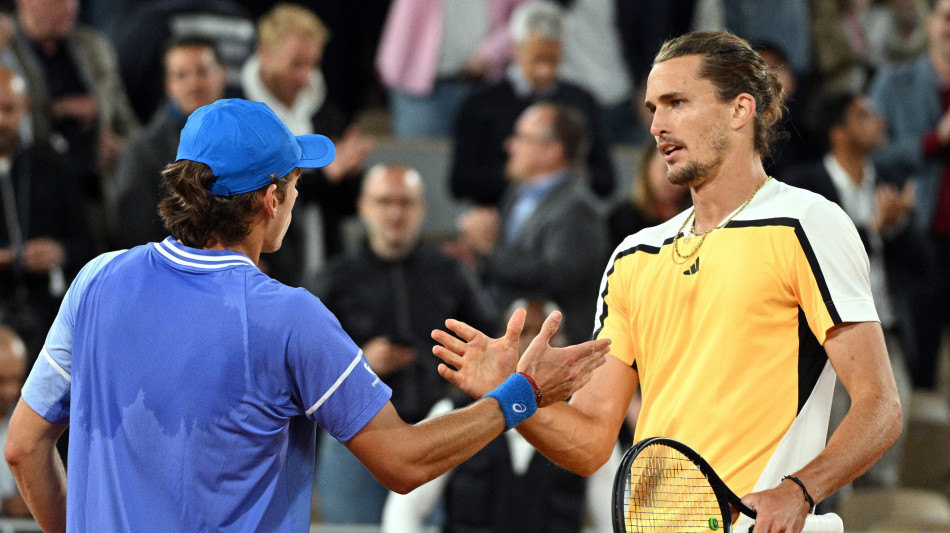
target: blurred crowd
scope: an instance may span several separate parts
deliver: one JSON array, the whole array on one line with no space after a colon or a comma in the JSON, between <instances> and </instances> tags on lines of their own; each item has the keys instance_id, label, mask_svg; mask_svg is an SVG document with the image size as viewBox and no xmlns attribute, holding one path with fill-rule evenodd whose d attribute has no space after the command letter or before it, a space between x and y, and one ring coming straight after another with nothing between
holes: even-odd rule
<instances>
[{"instance_id":1,"label":"blurred crowd","mask_svg":"<svg viewBox=\"0 0 950 533\"><path fill-rule=\"evenodd\" d=\"M157 211L164 165L175 160L180 129L192 111L221 98L238 97L266 102L296 134L321 133L334 139L338 156L332 166L304 173L292 228L280 251L262 260L261 268L285 284L305 287L320 296L365 353L377 374L391 384L400 413L416 422L445 405L464 404L436 373L429 332L453 316L487 331L500 331L513 301L533 309L562 309L564 342L575 343L590 337L598 287L611 253L631 233L666 220L690 206L689 190L669 184L650 133L642 96L653 58L663 40L693 30L728 30L750 41L781 77L786 108L785 133L765 162L773 177L827 196L851 216L869 254L873 289L902 393L934 389L950 286L950 197L950 0L382 0L282 3L216 0L9 0L0 3L0 322L13 329L0 331L0 355L19 354L10 378L0 356L0 384L18 381L36 358L70 280L89 259L104 251L162 240L166 235ZM445 525L447 531L579 531L588 481L557 470L515 440L505 437L436 486L411 520ZM409 499L386 504L388 495L338 442L323 438L318 463L319 519L337 523L380 523L389 504L391 520L406 520ZM409 160L367 165L378 140L449 141L445 176L422 176ZM427 186L438 179L467 209L459 215L456 235L435 237L423 233ZM507 516L487 494L481 505L460 496L518 482L548 495ZM28 512L7 499L16 494L0 471L1 511L17 516ZM867 482L888 485L897 481L896 459L871 472ZM636 173L618 175L617 152L637 151ZM346 223L358 220L363 229L355 243ZM2 390L0 413L17 397ZM437 493L443 493L446 506L433 512Z\"/></svg>"}]
</instances>

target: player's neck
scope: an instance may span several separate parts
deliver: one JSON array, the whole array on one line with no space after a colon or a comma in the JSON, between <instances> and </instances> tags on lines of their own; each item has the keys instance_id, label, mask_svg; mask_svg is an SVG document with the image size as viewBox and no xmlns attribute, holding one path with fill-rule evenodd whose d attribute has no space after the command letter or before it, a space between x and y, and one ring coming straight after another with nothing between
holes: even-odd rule
<instances>
[{"instance_id":1,"label":"player's neck","mask_svg":"<svg viewBox=\"0 0 950 533\"><path fill-rule=\"evenodd\" d=\"M210 239L202 248L208 250L227 250L243 254L252 260L257 265L259 262L262 248L261 244L255 245L251 239L246 239L240 242L226 245L214 239Z\"/></svg>"},{"instance_id":2,"label":"player's neck","mask_svg":"<svg viewBox=\"0 0 950 533\"><path fill-rule=\"evenodd\" d=\"M768 177L761 163L761 158L757 157L747 163L728 165L724 163L715 173L697 186L690 188L695 212L695 230L700 233L714 228L749 199L754 192Z\"/></svg>"}]
</instances>

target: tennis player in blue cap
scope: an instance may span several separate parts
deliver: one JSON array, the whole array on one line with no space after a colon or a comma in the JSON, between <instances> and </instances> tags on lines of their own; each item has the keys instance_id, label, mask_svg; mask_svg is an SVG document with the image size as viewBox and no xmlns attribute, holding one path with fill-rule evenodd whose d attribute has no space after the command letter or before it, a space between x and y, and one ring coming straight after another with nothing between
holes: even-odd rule
<instances>
[{"instance_id":1,"label":"tennis player in blue cap","mask_svg":"<svg viewBox=\"0 0 950 533\"><path fill-rule=\"evenodd\" d=\"M588 381L591 371L603 362L610 341L594 341L563 349L550 348L547 341L557 329L559 316L554 314L523 356L517 372L485 398L464 409L412 426L403 423L389 401L391 390L375 376L360 351L321 302L305 290L287 287L269 278L256 267L261 253L277 251L290 222L301 168L324 167L334 159L333 143L321 135L294 136L263 103L224 99L194 112L183 127L177 160L162 172L170 195L158 207L171 236L163 241L102 255L86 265L71 285L11 420L5 454L24 497L44 531L177 532L191 531L300 532L309 531L315 430L318 425L344 443L385 486L403 493L459 464L505 430L530 417L539 407L563 400ZM508 336L493 341L493 349L515 351L524 316L520 311L509 321ZM68 481L54 444L68 426L70 432Z\"/></svg>"}]
</instances>

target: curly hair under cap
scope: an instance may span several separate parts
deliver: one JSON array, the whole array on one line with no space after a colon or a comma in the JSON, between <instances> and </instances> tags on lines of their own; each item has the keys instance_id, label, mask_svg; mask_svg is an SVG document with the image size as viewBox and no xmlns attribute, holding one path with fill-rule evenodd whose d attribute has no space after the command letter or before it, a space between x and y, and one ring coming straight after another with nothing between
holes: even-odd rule
<instances>
[{"instance_id":1,"label":"curly hair under cap","mask_svg":"<svg viewBox=\"0 0 950 533\"><path fill-rule=\"evenodd\" d=\"M259 192L270 185L258 190L232 196L217 196L210 194L209 185L217 179L206 164L188 160L181 160L167 165L163 173L164 187L169 195L159 202L158 212L170 234L184 245L200 249L213 240L225 245L232 245L241 241L249 235L252 217L261 209L262 201ZM276 195L279 201L283 202L288 185L297 169L282 177L273 176L273 183L277 185Z\"/></svg>"}]
</instances>

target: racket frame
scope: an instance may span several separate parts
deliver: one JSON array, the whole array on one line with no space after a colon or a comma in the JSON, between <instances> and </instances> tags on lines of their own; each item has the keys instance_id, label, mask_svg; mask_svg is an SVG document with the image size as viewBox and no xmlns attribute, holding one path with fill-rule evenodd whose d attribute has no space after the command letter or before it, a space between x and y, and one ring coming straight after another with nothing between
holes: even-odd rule
<instances>
[{"instance_id":1,"label":"racket frame","mask_svg":"<svg viewBox=\"0 0 950 533\"><path fill-rule=\"evenodd\" d=\"M629 481L627 474L632 463L642 451L652 446L666 446L675 450L695 464L706 479L717 499L722 517L721 531L732 533L732 513L730 505L734 507L741 513L754 519L757 513L745 504L741 500L718 475L709 463L699 454L687 445L674 439L663 437L653 437L639 441L625 452L614 480L612 499L614 533L626 533L625 504L628 499L625 495L625 486Z\"/></svg>"}]
</instances>

